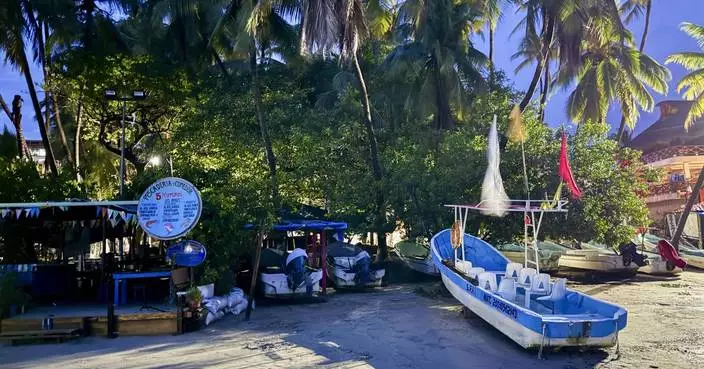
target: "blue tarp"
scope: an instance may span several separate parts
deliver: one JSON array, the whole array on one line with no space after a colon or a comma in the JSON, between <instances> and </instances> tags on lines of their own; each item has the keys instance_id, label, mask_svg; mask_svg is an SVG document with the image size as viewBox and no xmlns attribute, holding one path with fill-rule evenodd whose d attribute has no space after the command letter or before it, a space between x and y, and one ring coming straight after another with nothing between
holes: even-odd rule
<instances>
[{"instance_id":1,"label":"blue tarp","mask_svg":"<svg viewBox=\"0 0 704 369\"><path fill-rule=\"evenodd\" d=\"M273 230L278 231L296 231L300 230L307 231L321 231L326 230L343 231L348 228L347 223L322 220L286 220L273 226ZM245 229L254 229L254 225L250 224L246 224Z\"/></svg>"}]
</instances>

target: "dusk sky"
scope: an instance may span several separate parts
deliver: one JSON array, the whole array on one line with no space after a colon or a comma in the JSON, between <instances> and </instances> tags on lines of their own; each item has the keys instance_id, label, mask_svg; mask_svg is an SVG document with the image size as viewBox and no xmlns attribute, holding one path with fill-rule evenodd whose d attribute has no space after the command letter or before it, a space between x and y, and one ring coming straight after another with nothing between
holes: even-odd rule
<instances>
[{"instance_id":1,"label":"dusk sky","mask_svg":"<svg viewBox=\"0 0 704 369\"><path fill-rule=\"evenodd\" d=\"M655 0L653 4L652 17L645 52L658 61L663 63L667 56L675 52L699 50L695 42L679 30L679 24L685 21L704 25L704 0ZM498 26L496 34L496 59L497 67L505 71L517 90L524 90L528 86L534 68L528 68L517 75L513 71L518 62L511 61L511 55L516 52L519 39L519 35L509 39L511 31L521 18L521 14L516 14L513 9L506 9L502 21ZM30 139L40 139L39 133L24 78L12 67L0 62L0 93L9 105L13 96L18 93L24 97L23 119L23 125L26 137ZM546 119L550 125L555 126L569 122L565 110L565 104L569 91L556 90L548 103ZM654 95L656 102L668 99L679 99L675 87L678 80L687 73L680 66L670 65L673 76L668 96ZM642 114L635 131L640 132L655 121L658 116L657 112ZM643 26L642 19L629 25L639 44ZM613 106L607 120L617 127L620 120L618 106ZM34 64L32 74L37 83L41 83L41 73L39 67ZM477 38L475 47L487 53L488 48L485 41ZM6 115L1 114L0 121L14 131ZM43 99L43 92L39 97Z\"/></svg>"}]
</instances>

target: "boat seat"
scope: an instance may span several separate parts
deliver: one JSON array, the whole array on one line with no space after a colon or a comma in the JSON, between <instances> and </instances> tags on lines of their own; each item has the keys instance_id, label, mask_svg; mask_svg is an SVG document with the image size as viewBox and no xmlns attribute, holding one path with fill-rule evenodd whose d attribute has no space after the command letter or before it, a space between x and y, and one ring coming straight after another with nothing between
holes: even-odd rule
<instances>
[{"instance_id":1,"label":"boat seat","mask_svg":"<svg viewBox=\"0 0 704 369\"><path fill-rule=\"evenodd\" d=\"M519 274L520 276L520 272L523 268L523 265L519 263L508 263L506 267L506 270L504 278L508 278L516 280L518 280Z\"/></svg>"},{"instance_id":2,"label":"boat seat","mask_svg":"<svg viewBox=\"0 0 704 369\"><path fill-rule=\"evenodd\" d=\"M478 279L478 275L485 272L485 269L480 267L470 267L466 274L471 278L476 279Z\"/></svg>"},{"instance_id":3,"label":"boat seat","mask_svg":"<svg viewBox=\"0 0 704 369\"><path fill-rule=\"evenodd\" d=\"M472 263L469 261L463 260L459 260L459 259L455 261L455 269L456 269L462 273L467 274L472 267Z\"/></svg>"},{"instance_id":4,"label":"boat seat","mask_svg":"<svg viewBox=\"0 0 704 369\"><path fill-rule=\"evenodd\" d=\"M514 301L516 297L516 289L515 280L511 278L503 278L499 284L498 289L498 294L505 299L509 301Z\"/></svg>"},{"instance_id":5,"label":"boat seat","mask_svg":"<svg viewBox=\"0 0 704 369\"><path fill-rule=\"evenodd\" d=\"M537 270L533 268L524 268L520 270L520 271L517 283L518 283L518 285L527 289L531 287L533 279L538 275Z\"/></svg>"},{"instance_id":6,"label":"boat seat","mask_svg":"<svg viewBox=\"0 0 704 369\"><path fill-rule=\"evenodd\" d=\"M491 272L481 272L477 278L479 287L489 291L496 292L497 290L496 274Z\"/></svg>"},{"instance_id":7,"label":"boat seat","mask_svg":"<svg viewBox=\"0 0 704 369\"><path fill-rule=\"evenodd\" d=\"M550 275L543 273L539 273L533 278L530 289L532 294L537 294L546 295L550 294L551 290L550 281Z\"/></svg>"},{"instance_id":8,"label":"boat seat","mask_svg":"<svg viewBox=\"0 0 704 369\"><path fill-rule=\"evenodd\" d=\"M550 294L546 296L538 297L537 300L540 301L547 301L552 302L552 309L554 314L555 308L555 303L565 298L566 292L566 278L560 278L555 281L552 287Z\"/></svg>"}]
</instances>

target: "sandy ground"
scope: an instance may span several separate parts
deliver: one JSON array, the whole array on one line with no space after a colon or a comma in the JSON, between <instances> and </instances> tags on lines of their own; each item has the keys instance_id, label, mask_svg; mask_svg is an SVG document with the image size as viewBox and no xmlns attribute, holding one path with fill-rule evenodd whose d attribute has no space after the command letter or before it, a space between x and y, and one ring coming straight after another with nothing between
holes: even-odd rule
<instances>
[{"instance_id":1,"label":"sandy ground","mask_svg":"<svg viewBox=\"0 0 704 369\"><path fill-rule=\"evenodd\" d=\"M460 306L450 297L439 294L439 282L385 287L381 291L366 293L337 293L324 303L306 305L284 305L261 307L254 312L251 322L244 322L239 316L220 321L201 331L179 336L143 337L123 337L113 340L96 337L59 344L0 346L0 368L174 368L179 369L209 367L218 368L302 368L307 367L346 368L568 368L704 368L704 273L687 272L675 280L652 279L640 276L630 280L610 283L573 285L573 287L624 306L629 310L628 326L620 335L620 357L615 354L615 349L585 351L572 350L547 354L547 360L538 360L535 352L525 351L477 317L464 317Z\"/></svg>"}]
</instances>

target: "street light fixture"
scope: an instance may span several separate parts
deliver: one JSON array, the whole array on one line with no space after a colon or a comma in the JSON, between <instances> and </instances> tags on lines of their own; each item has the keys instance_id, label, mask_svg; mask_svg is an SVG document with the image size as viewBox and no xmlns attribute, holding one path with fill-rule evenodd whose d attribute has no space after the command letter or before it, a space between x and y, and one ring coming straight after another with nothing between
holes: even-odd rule
<instances>
[{"instance_id":1,"label":"street light fixture","mask_svg":"<svg viewBox=\"0 0 704 369\"><path fill-rule=\"evenodd\" d=\"M145 91L140 89L136 90L133 90L131 95L127 95L119 96L117 89L106 89L104 92L105 99L109 101L122 101L122 107L121 131L120 144L120 198L122 199L124 195L125 169L125 159L124 155L125 143L125 126L126 104L127 101L138 101L145 100L147 96Z\"/></svg>"}]
</instances>

